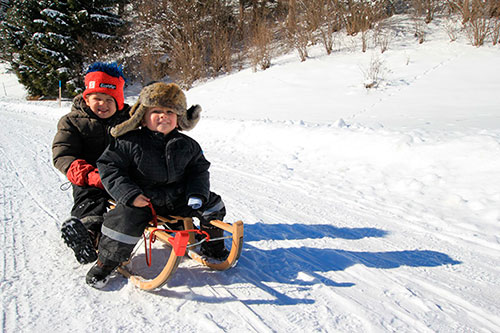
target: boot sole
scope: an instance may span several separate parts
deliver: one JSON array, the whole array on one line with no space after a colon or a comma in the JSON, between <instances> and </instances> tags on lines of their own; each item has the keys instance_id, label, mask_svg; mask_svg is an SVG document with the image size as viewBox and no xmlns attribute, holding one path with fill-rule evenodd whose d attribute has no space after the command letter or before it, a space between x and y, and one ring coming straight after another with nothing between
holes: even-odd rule
<instances>
[{"instance_id":1,"label":"boot sole","mask_svg":"<svg viewBox=\"0 0 500 333\"><path fill-rule=\"evenodd\" d=\"M82 222L76 219L71 219L64 222L61 229L63 239L66 245L72 249L78 262L82 264L87 264L97 260L97 253L94 247L88 231L82 223Z\"/></svg>"}]
</instances>

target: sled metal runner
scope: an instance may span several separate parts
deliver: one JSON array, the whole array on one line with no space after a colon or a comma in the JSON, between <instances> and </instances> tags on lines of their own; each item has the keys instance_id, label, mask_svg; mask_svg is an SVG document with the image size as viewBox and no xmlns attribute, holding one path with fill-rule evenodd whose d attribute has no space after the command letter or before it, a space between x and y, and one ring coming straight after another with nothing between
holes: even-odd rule
<instances>
[{"instance_id":1,"label":"sled metal runner","mask_svg":"<svg viewBox=\"0 0 500 333\"><path fill-rule=\"evenodd\" d=\"M241 254L243 243L243 221L238 221L232 224L227 223L217 220L213 220L209 223L216 227L222 229L231 235L232 242L229 254L226 260L219 262L213 262L196 253L192 248L201 242L195 239L195 232L181 231L172 231L168 229L160 229L152 224L146 228L145 233L172 247L167 261L161 272L152 279L147 279L139 274L135 274L126 266L132 261L124 262L117 270L126 277L139 288L145 290L151 290L159 288L165 285L173 275L185 254L194 260L212 269L223 271L235 266ZM184 230L193 230L193 220L189 217L172 217L169 219L161 216L157 216L158 222L158 226L182 221L184 225Z\"/></svg>"}]
</instances>

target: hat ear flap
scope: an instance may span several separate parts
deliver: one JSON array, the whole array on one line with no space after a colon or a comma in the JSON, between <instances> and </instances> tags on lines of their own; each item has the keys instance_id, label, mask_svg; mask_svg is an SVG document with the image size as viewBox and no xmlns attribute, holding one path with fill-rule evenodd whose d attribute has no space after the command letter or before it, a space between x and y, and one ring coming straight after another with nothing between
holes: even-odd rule
<instances>
[{"instance_id":1,"label":"hat ear flap","mask_svg":"<svg viewBox=\"0 0 500 333\"><path fill-rule=\"evenodd\" d=\"M113 137L118 137L138 128L141 124L143 118L147 108L142 105L138 100L131 109L129 113L131 117L127 120L116 126L112 128L110 132Z\"/></svg>"},{"instance_id":2,"label":"hat ear flap","mask_svg":"<svg viewBox=\"0 0 500 333\"><path fill-rule=\"evenodd\" d=\"M181 116L180 116L178 120L178 124L179 130L186 131L188 131L194 128L197 124L200 118L200 114L202 110L202 109L200 105L193 105Z\"/></svg>"}]
</instances>

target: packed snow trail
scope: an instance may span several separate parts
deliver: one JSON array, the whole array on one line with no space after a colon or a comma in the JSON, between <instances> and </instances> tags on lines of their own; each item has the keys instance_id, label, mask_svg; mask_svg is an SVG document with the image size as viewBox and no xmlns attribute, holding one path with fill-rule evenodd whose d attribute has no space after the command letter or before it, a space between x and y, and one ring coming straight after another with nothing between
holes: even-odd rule
<instances>
[{"instance_id":1,"label":"packed snow trail","mask_svg":"<svg viewBox=\"0 0 500 333\"><path fill-rule=\"evenodd\" d=\"M60 238L59 228L71 208L71 192L59 190L66 179L52 167L50 147L58 117L64 112L56 107L25 103L0 104L0 117L4 130L0 132L0 167L2 227L2 329L7 332L44 330L73 331L190 331L228 332L343 331L496 331L500 326L498 307L498 241L447 214L446 206L428 201L444 193L432 193L430 186L438 181L431 177L418 188L423 194L412 198L395 196L386 189L405 180L383 173L405 160L397 158L399 134L383 131L366 133L362 128L312 127L291 123L224 121L203 120L207 124L191 134L201 142L212 165L212 187L223 196L229 211L227 221L243 219L245 223L245 246L238 266L228 272L213 272L186 259L166 287L150 294L139 290L118 275L102 293L85 286L84 277L89 265L79 266ZM351 150L351 157L343 152L344 161L336 159L337 150L325 151L321 141L333 142L348 140L354 145L372 142L372 149L389 149L394 159L381 167L374 151L372 156ZM456 145L454 138L439 138L438 142L423 147L403 146L407 149L422 149L424 159L442 144ZM427 165L440 177L447 177L446 165ZM499 140L490 136L472 136L470 141L481 140ZM260 133L274 132L272 140L267 141ZM495 151L495 147L485 147L482 154ZM459 180L442 189L460 186ZM378 182L386 182L386 188L378 187ZM309 137L309 141L295 140L299 137ZM477 149L464 143L463 149ZM494 172L484 165L484 172Z\"/></svg>"}]
</instances>

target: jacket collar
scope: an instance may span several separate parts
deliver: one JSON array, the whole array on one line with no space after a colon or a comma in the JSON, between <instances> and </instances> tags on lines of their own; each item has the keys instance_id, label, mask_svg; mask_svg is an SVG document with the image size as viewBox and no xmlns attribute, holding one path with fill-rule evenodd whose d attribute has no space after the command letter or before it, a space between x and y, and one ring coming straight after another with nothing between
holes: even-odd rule
<instances>
[{"instance_id":1,"label":"jacket collar","mask_svg":"<svg viewBox=\"0 0 500 333\"><path fill-rule=\"evenodd\" d=\"M177 129L172 130L171 132L166 135L165 135L162 133L155 131L153 131L144 126L143 125L142 130L146 132L148 136L149 136L155 140L167 142L172 138L176 136L179 133Z\"/></svg>"}]
</instances>

